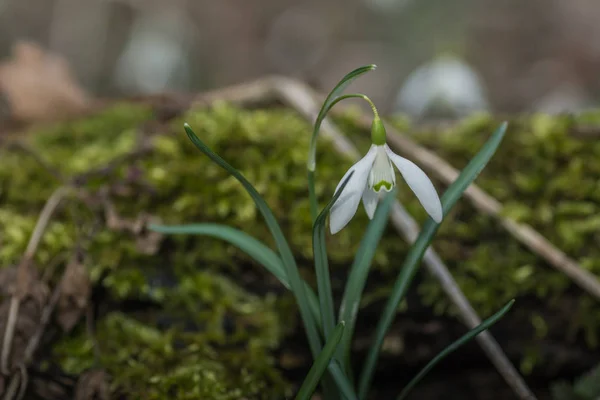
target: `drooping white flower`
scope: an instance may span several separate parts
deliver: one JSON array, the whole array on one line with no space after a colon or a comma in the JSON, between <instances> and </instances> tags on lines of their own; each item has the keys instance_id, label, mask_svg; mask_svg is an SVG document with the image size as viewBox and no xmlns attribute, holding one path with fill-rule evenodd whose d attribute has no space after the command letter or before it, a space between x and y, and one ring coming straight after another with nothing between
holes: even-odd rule
<instances>
[{"instance_id":1,"label":"drooping white flower","mask_svg":"<svg viewBox=\"0 0 600 400\"><path fill-rule=\"evenodd\" d=\"M444 55L418 68L409 75L399 92L396 99L395 109L404 111L414 116L422 117L432 113L449 113L456 116L468 115L472 113L489 109L489 102L486 95L484 84L475 70L460 58L448 55Z\"/></svg>"},{"instance_id":2,"label":"drooping white flower","mask_svg":"<svg viewBox=\"0 0 600 400\"><path fill-rule=\"evenodd\" d=\"M395 172L393 166L395 166L416 196L426 211L437 223L441 222L443 215L441 203L433 184L424 172L412 162L394 153L385 142L385 130L378 116L375 117L372 130L372 144L366 155L348 170L336 188L335 194L350 173L354 172L337 201L332 207L330 217L330 230L333 235L345 227L355 214L362 198L367 215L372 219L376 210L380 193L391 191L396 183Z\"/></svg>"}]
</instances>

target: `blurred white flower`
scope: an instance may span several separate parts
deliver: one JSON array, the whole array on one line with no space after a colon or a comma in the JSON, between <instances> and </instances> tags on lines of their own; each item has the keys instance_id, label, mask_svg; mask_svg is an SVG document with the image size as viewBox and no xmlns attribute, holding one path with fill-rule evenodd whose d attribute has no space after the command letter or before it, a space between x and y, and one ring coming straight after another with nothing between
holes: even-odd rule
<instances>
[{"instance_id":1,"label":"blurred white flower","mask_svg":"<svg viewBox=\"0 0 600 400\"><path fill-rule=\"evenodd\" d=\"M401 11L404 7L408 6L413 0L363 0L366 6L378 12L384 13Z\"/></svg>"},{"instance_id":2,"label":"blurred white flower","mask_svg":"<svg viewBox=\"0 0 600 400\"><path fill-rule=\"evenodd\" d=\"M397 96L395 109L407 112L412 115L421 117L431 112L436 112L440 111L458 116L463 116L473 112L487 110L489 106L485 95L483 86L476 72L461 60L453 57L444 56L418 68L409 75Z\"/></svg>"},{"instance_id":3,"label":"blurred white flower","mask_svg":"<svg viewBox=\"0 0 600 400\"><path fill-rule=\"evenodd\" d=\"M189 79L189 68L187 62L187 29L189 25L186 17L180 13L174 10L170 13L165 13L157 15L142 16L133 28L130 39L116 66L116 80L119 86L132 90L147 93L158 92L166 88L179 87L184 88Z\"/></svg>"}]
</instances>

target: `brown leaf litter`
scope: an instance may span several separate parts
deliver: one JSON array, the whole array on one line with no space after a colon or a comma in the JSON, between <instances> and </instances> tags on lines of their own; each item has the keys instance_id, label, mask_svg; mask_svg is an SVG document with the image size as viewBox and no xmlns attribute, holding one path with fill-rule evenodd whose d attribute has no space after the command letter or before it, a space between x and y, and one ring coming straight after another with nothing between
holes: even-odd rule
<instances>
[{"instance_id":1,"label":"brown leaf litter","mask_svg":"<svg viewBox=\"0 0 600 400\"><path fill-rule=\"evenodd\" d=\"M81 88L67 62L61 57L46 50L34 43L26 41L20 41L13 45L12 56L9 60L0 63L0 93L4 99L5 107L0 106L5 111L0 114L1 121L3 114L14 120L24 122L46 122L78 114L86 110L91 105L91 100L87 93Z\"/></svg>"}]
</instances>

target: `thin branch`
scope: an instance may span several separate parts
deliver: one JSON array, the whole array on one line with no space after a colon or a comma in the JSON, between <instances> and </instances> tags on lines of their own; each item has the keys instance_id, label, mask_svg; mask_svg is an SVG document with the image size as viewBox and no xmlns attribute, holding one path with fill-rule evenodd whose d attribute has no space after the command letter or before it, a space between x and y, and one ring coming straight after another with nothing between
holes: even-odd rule
<instances>
[{"instance_id":1,"label":"thin branch","mask_svg":"<svg viewBox=\"0 0 600 400\"><path fill-rule=\"evenodd\" d=\"M276 92L274 83L280 78L274 76L263 78L250 82L231 86L202 93L195 98L192 103L191 107L201 107L213 104L216 101L226 101L230 103L247 105L255 103L262 103L277 100L279 95Z\"/></svg>"},{"instance_id":2,"label":"thin branch","mask_svg":"<svg viewBox=\"0 0 600 400\"><path fill-rule=\"evenodd\" d=\"M18 395L19 391L21 380L15 373L12 377L3 397L3 400L16 400Z\"/></svg>"},{"instance_id":3,"label":"thin branch","mask_svg":"<svg viewBox=\"0 0 600 400\"><path fill-rule=\"evenodd\" d=\"M29 364L32 360L33 356L35 353L43 336L46 326L47 326L59 300L62 292L62 285L58 284L54 290L49 302L43 309L39 324L34 335L30 339L24 353L24 364Z\"/></svg>"},{"instance_id":4,"label":"thin branch","mask_svg":"<svg viewBox=\"0 0 600 400\"><path fill-rule=\"evenodd\" d=\"M65 197L68 192L68 188L64 187L58 187L46 202L41 212L25 252L23 261L30 262L32 259L51 218L59 205Z\"/></svg>"},{"instance_id":5,"label":"thin branch","mask_svg":"<svg viewBox=\"0 0 600 400\"><path fill-rule=\"evenodd\" d=\"M54 212L67 193L67 187L60 187L50 196L41 212L17 271L17 284L16 291L11 298L8 316L4 334L0 358L0 370L4 375L9 375L9 366L10 352L17 322L21 301L26 297L30 287L30 283L29 267L32 260L43 235Z\"/></svg>"},{"instance_id":6,"label":"thin branch","mask_svg":"<svg viewBox=\"0 0 600 400\"><path fill-rule=\"evenodd\" d=\"M27 369L24 364L20 364L19 366L19 370L21 375L20 382L20 386L18 394L15 400L21 400L24 398L27 388L29 381L29 377Z\"/></svg>"},{"instance_id":7,"label":"thin branch","mask_svg":"<svg viewBox=\"0 0 600 400\"><path fill-rule=\"evenodd\" d=\"M3 337L2 350L0 361L0 372L4 375L8 376L10 372L9 364L10 352L20 306L20 302L17 296L13 295L10 301L9 309L4 336Z\"/></svg>"}]
</instances>

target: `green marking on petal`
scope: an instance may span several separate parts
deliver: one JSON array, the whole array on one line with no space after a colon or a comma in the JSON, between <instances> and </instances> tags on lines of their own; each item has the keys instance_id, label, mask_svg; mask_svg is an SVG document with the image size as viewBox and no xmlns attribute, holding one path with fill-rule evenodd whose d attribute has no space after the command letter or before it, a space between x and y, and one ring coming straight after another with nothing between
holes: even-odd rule
<instances>
[{"instance_id":1,"label":"green marking on petal","mask_svg":"<svg viewBox=\"0 0 600 400\"><path fill-rule=\"evenodd\" d=\"M392 187L393 187L393 183L383 180L377 183L373 186L373 190L376 192L378 192L384 187L387 192L391 191Z\"/></svg>"}]
</instances>

